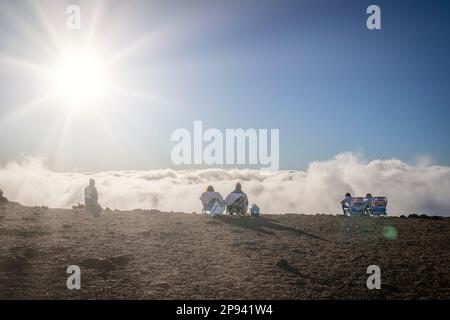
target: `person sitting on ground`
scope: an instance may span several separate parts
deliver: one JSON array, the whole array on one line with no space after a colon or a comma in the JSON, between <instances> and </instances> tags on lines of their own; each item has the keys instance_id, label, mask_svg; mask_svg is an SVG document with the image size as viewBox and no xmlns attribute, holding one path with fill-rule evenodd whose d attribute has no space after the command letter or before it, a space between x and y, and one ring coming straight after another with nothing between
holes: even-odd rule
<instances>
[{"instance_id":1,"label":"person sitting on ground","mask_svg":"<svg viewBox=\"0 0 450 320\"><path fill-rule=\"evenodd\" d=\"M235 190L228 195L225 200L225 203L227 207L227 213L231 215L234 213L238 214L243 215L247 212L248 204L249 204L247 196L242 190L242 187L240 183L236 183Z\"/></svg>"},{"instance_id":2,"label":"person sitting on ground","mask_svg":"<svg viewBox=\"0 0 450 320\"><path fill-rule=\"evenodd\" d=\"M98 194L97 190L95 186L95 180L91 178L89 181L89 185L85 189L85 202L86 210L91 213L96 217L98 217L102 209L98 202Z\"/></svg>"},{"instance_id":3,"label":"person sitting on ground","mask_svg":"<svg viewBox=\"0 0 450 320\"><path fill-rule=\"evenodd\" d=\"M204 213L207 211L211 211L212 208L216 201L219 201L220 205L224 206L223 202L223 198L221 194L217 192L214 191L214 187L210 185L210 186L207 187L206 191L202 193L199 199L201 200L203 206L202 213Z\"/></svg>"},{"instance_id":4,"label":"person sitting on ground","mask_svg":"<svg viewBox=\"0 0 450 320\"><path fill-rule=\"evenodd\" d=\"M366 194L365 203L365 210L366 214L370 214L371 212L372 207L373 203L373 196L369 193Z\"/></svg>"},{"instance_id":5,"label":"person sitting on ground","mask_svg":"<svg viewBox=\"0 0 450 320\"><path fill-rule=\"evenodd\" d=\"M349 209L351 207L352 201L352 197L350 193L346 193L345 195L345 199L340 202L341 203L344 216L346 215L347 209Z\"/></svg>"},{"instance_id":6,"label":"person sitting on ground","mask_svg":"<svg viewBox=\"0 0 450 320\"><path fill-rule=\"evenodd\" d=\"M3 192L0 188L0 203L7 203L8 201L8 199L7 198L3 196Z\"/></svg>"}]
</instances>

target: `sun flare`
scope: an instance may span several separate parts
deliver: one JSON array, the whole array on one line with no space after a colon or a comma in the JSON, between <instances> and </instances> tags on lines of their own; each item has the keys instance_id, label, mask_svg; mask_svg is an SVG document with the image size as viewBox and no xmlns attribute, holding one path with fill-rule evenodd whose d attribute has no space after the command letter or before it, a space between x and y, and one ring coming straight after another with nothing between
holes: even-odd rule
<instances>
[{"instance_id":1,"label":"sun flare","mask_svg":"<svg viewBox=\"0 0 450 320\"><path fill-rule=\"evenodd\" d=\"M52 75L52 84L53 90L57 96L63 99L71 107L82 108L89 105L93 102L97 102L105 96L107 85L107 78L102 67L102 62L97 55L89 52L82 52L69 55L65 57L55 65Z\"/></svg>"}]
</instances>

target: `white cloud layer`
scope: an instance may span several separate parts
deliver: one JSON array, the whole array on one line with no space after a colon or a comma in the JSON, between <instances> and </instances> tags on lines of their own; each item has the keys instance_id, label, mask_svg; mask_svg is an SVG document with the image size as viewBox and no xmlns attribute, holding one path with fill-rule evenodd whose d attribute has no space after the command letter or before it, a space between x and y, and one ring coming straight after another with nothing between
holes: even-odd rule
<instances>
[{"instance_id":1,"label":"white cloud layer","mask_svg":"<svg viewBox=\"0 0 450 320\"><path fill-rule=\"evenodd\" d=\"M326 213L335 214L341 211L339 203L346 192L362 196L369 192L375 195L383 195L389 197L388 214L395 215L417 213L436 214L450 216L450 166L434 166L422 161L417 165L410 165L398 160L384 160L364 161L360 154L342 153L330 160L313 162L309 166L306 171L282 171L275 173L252 170L236 170L210 169L186 171L179 171L170 169L145 171L111 171L88 174L55 172L45 168L45 162L38 158L27 158L23 160L8 163L0 168L0 185L9 199L27 205L46 205L52 207L69 207L83 200L83 190L91 176L96 180L102 206L119 209L152 208L168 211L200 212L201 206L198 197L210 184L225 197L233 188L236 182L241 182L250 202L257 203L264 213Z\"/></svg>"}]
</instances>

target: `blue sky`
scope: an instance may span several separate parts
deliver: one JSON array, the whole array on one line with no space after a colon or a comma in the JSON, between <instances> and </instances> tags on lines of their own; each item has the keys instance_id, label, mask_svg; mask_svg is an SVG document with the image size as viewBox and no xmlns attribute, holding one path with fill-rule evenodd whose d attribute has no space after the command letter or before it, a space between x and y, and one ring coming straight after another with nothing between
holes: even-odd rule
<instances>
[{"instance_id":1,"label":"blue sky","mask_svg":"<svg viewBox=\"0 0 450 320\"><path fill-rule=\"evenodd\" d=\"M397 158L410 163L423 154L437 164L449 165L450 68L450 3L446 1L256 1L232 1L108 1L101 7L94 44L107 49L108 55L133 47L111 68L120 85L125 84L133 91L157 97L153 102L139 95L119 98L103 109L103 126L86 114L79 114L63 129L67 109L42 106L17 117L8 117L43 91L40 75L15 65L3 57L15 57L35 63L44 63L55 49L52 38L36 15L39 6L62 43L77 43L91 28L97 1L70 1L66 2L40 1L33 6L30 1L0 1L0 53L0 121L0 163L28 155L38 155L48 158L50 165L57 169L74 170L145 169L174 167L170 160L170 133L178 128L193 129L193 120L202 120L206 128L280 128L280 169L304 169L311 161L328 159L341 152L358 150L368 159ZM65 27L65 6L71 2L82 6L82 31L68 31ZM366 29L366 8L371 4L379 4L382 14L382 29L373 31Z\"/></svg>"}]
</instances>

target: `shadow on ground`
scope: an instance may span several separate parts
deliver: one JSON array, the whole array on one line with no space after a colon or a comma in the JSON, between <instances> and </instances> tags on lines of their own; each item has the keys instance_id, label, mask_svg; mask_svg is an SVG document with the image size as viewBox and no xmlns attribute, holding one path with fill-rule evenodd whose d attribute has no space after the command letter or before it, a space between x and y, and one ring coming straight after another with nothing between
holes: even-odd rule
<instances>
[{"instance_id":1,"label":"shadow on ground","mask_svg":"<svg viewBox=\"0 0 450 320\"><path fill-rule=\"evenodd\" d=\"M301 236L305 236L316 239L324 241L328 241L328 240L314 234L305 232L303 230L291 227L276 223L274 223L278 221L260 217L258 218L245 217L240 217L224 216L216 218L225 223L235 226L267 234L274 234L274 231L283 231L290 232L296 235Z\"/></svg>"}]
</instances>

